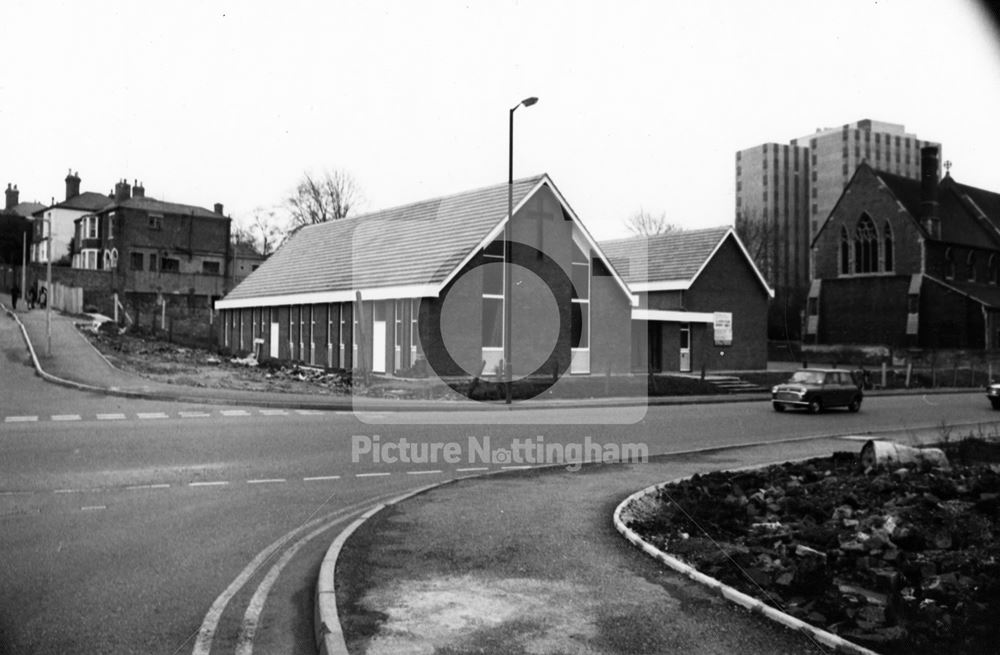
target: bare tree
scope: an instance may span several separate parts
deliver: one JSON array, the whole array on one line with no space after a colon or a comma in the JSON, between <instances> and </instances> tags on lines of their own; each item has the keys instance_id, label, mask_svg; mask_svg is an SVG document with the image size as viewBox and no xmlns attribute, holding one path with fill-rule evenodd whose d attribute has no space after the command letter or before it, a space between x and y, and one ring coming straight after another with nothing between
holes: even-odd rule
<instances>
[{"instance_id":1,"label":"bare tree","mask_svg":"<svg viewBox=\"0 0 1000 655\"><path fill-rule=\"evenodd\" d=\"M326 171L319 176L314 176L306 172L296 187L294 194L286 202L290 214L289 229L294 231L301 227L345 218L361 199L360 189L349 173L341 170Z\"/></svg>"},{"instance_id":2,"label":"bare tree","mask_svg":"<svg viewBox=\"0 0 1000 655\"><path fill-rule=\"evenodd\" d=\"M767 220L755 212L748 212L738 211L735 222L735 230L763 276L770 284L775 284L777 242L776 244L777 231L773 222Z\"/></svg>"},{"instance_id":3,"label":"bare tree","mask_svg":"<svg viewBox=\"0 0 1000 655\"><path fill-rule=\"evenodd\" d=\"M672 233L680 230L679 226L668 221L665 212L655 215L641 208L638 211L624 221L625 227L631 232L636 235L643 236L647 236Z\"/></svg>"},{"instance_id":4,"label":"bare tree","mask_svg":"<svg viewBox=\"0 0 1000 655\"><path fill-rule=\"evenodd\" d=\"M253 214L248 224L235 226L232 235L233 242L251 247L257 252L264 256L268 256L276 250L285 237L286 231L279 223L275 209L267 209L259 207L253 210Z\"/></svg>"}]
</instances>

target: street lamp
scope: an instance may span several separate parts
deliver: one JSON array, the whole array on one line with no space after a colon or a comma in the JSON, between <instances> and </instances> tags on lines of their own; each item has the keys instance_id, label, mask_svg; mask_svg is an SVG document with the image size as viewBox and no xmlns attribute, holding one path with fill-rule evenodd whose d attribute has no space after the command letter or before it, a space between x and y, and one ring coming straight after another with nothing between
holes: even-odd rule
<instances>
[{"instance_id":1,"label":"street lamp","mask_svg":"<svg viewBox=\"0 0 1000 655\"><path fill-rule=\"evenodd\" d=\"M538 97L528 97L509 110L509 158L508 181L508 207L507 222L505 226L504 279L504 325L503 336L505 392L505 403L509 405L512 401L512 385L513 373L511 343L512 309L512 267L513 263L512 242L513 182L513 140L514 112L521 106L529 107L537 103Z\"/></svg>"}]
</instances>

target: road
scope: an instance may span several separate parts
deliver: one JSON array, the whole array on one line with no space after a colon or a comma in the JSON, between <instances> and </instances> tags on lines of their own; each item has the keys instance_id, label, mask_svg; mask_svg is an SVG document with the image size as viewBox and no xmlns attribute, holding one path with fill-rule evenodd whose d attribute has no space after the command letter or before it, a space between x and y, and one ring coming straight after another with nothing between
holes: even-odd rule
<instances>
[{"instance_id":1,"label":"road","mask_svg":"<svg viewBox=\"0 0 1000 655\"><path fill-rule=\"evenodd\" d=\"M376 501L428 483L518 464L502 457L495 462L472 457L470 438L505 453L516 439L536 444L582 445L587 437L600 445L643 444L651 455L753 442L995 421L983 394L869 398L861 413L775 414L765 402L650 407L642 421L631 425L605 425L613 409L522 410L511 425L508 411L439 416L446 423L435 426L432 415L384 415L389 424L361 423L353 414L137 401L80 393L48 384L33 375L15 335L1 329L0 408L0 653L108 652L113 653L263 653L312 652L312 591L321 556L339 530ZM377 436L384 455L399 457L402 443L439 444L437 461L374 461L375 448L352 461L352 446L374 446ZM456 443L454 457L444 457L448 443Z\"/></svg>"}]
</instances>

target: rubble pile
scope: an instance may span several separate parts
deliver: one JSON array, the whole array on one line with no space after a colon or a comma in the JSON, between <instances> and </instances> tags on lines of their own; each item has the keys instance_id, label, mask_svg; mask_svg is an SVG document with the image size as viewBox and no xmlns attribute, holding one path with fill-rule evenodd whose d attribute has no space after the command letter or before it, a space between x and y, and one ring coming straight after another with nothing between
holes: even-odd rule
<instances>
[{"instance_id":1,"label":"rubble pile","mask_svg":"<svg viewBox=\"0 0 1000 655\"><path fill-rule=\"evenodd\" d=\"M701 571L808 622L883 653L973 653L994 652L1000 636L1000 508L1000 473L996 464L979 463L938 470L927 464L881 470L861 467L859 458L851 453L837 453L833 457L751 471L701 475L661 490L656 508L637 513L629 527L665 551L686 560ZM1000 443L987 443L1000 454Z\"/></svg>"}]
</instances>

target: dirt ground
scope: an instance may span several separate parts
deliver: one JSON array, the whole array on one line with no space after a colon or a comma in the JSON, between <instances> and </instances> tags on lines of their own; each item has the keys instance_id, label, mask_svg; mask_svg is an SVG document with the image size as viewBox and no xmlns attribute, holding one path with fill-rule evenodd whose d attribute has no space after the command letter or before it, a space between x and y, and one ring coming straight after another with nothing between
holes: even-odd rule
<instances>
[{"instance_id":1,"label":"dirt ground","mask_svg":"<svg viewBox=\"0 0 1000 655\"><path fill-rule=\"evenodd\" d=\"M921 466L886 470L862 470L856 453L838 453L832 457L744 472L710 473L662 489L653 507L637 508L630 527L663 550L685 560L707 574L802 619L885 654L925 654L949 652L955 655L994 652L1000 639L1000 492L1000 440L967 439L945 446L952 468L944 470Z\"/></svg>"}]
</instances>

